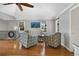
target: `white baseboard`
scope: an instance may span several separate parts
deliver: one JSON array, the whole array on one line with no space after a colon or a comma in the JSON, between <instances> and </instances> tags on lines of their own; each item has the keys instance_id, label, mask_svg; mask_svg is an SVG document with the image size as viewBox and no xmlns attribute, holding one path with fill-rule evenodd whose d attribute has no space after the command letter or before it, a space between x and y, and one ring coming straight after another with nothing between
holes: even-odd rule
<instances>
[{"instance_id":1,"label":"white baseboard","mask_svg":"<svg viewBox=\"0 0 79 59\"><path fill-rule=\"evenodd\" d=\"M62 43L60 44L68 50L68 51L73 52L73 51Z\"/></svg>"}]
</instances>

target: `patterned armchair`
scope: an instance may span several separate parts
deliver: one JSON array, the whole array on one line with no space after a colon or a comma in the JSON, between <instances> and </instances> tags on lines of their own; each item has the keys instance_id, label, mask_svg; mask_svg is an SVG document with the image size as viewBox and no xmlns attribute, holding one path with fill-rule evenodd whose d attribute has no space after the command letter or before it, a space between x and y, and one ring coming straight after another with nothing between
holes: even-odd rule
<instances>
[{"instance_id":1,"label":"patterned armchair","mask_svg":"<svg viewBox=\"0 0 79 59\"><path fill-rule=\"evenodd\" d=\"M61 43L61 33L57 32L53 35L49 36L47 45L54 47L58 47Z\"/></svg>"},{"instance_id":2,"label":"patterned armchair","mask_svg":"<svg viewBox=\"0 0 79 59\"><path fill-rule=\"evenodd\" d=\"M37 37L35 36L31 36L26 32L21 32L20 35L19 41L21 46L25 46L23 47L28 48L35 45L36 43L37 45Z\"/></svg>"}]
</instances>

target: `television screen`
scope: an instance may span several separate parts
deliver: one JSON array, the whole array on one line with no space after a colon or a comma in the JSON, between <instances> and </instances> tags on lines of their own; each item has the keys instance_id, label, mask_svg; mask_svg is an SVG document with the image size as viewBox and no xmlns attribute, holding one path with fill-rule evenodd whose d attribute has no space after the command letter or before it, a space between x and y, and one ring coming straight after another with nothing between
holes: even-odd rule
<instances>
[{"instance_id":1,"label":"television screen","mask_svg":"<svg viewBox=\"0 0 79 59\"><path fill-rule=\"evenodd\" d=\"M40 28L40 22L31 22L31 28Z\"/></svg>"}]
</instances>

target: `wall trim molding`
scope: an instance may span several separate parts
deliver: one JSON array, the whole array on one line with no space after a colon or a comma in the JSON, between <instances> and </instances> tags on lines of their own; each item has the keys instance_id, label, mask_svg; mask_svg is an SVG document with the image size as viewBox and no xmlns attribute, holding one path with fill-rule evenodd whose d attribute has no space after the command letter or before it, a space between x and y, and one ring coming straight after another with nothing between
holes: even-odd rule
<instances>
[{"instance_id":1,"label":"wall trim molding","mask_svg":"<svg viewBox=\"0 0 79 59\"><path fill-rule=\"evenodd\" d=\"M68 50L68 51L73 52L72 50L62 43L60 44Z\"/></svg>"},{"instance_id":2,"label":"wall trim molding","mask_svg":"<svg viewBox=\"0 0 79 59\"><path fill-rule=\"evenodd\" d=\"M57 15L57 18L61 16L63 13L74 5L74 3L73 3L68 6Z\"/></svg>"},{"instance_id":3,"label":"wall trim molding","mask_svg":"<svg viewBox=\"0 0 79 59\"><path fill-rule=\"evenodd\" d=\"M79 8L79 4L78 4L74 6L69 10L71 11L77 8L78 6Z\"/></svg>"}]
</instances>

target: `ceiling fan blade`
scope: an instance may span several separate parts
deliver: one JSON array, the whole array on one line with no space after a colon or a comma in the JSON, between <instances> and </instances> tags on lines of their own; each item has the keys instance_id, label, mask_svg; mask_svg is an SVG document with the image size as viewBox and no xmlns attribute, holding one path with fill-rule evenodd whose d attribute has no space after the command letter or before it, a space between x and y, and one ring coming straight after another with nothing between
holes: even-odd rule
<instances>
[{"instance_id":1,"label":"ceiling fan blade","mask_svg":"<svg viewBox=\"0 0 79 59\"><path fill-rule=\"evenodd\" d=\"M5 5L9 5L14 3L4 3L6 4L2 4Z\"/></svg>"},{"instance_id":2,"label":"ceiling fan blade","mask_svg":"<svg viewBox=\"0 0 79 59\"><path fill-rule=\"evenodd\" d=\"M21 11L23 11L23 10L22 6L18 3L16 3L16 4Z\"/></svg>"},{"instance_id":3,"label":"ceiling fan blade","mask_svg":"<svg viewBox=\"0 0 79 59\"><path fill-rule=\"evenodd\" d=\"M20 3L21 5L32 8L35 7L33 5L26 3Z\"/></svg>"}]
</instances>

